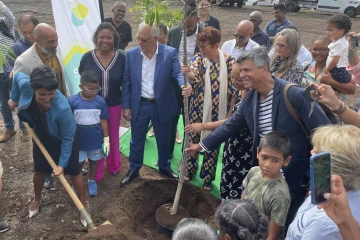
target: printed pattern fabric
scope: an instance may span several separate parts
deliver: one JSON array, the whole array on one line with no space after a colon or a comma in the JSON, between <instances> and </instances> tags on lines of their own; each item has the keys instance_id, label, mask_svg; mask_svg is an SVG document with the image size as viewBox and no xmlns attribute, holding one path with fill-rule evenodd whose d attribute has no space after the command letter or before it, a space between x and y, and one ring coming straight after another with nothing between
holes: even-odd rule
<instances>
[{"instance_id":1,"label":"printed pattern fabric","mask_svg":"<svg viewBox=\"0 0 360 240\"><path fill-rule=\"evenodd\" d=\"M242 183L248 172L252 166L252 147L253 141L252 136L248 127L241 129L238 135L236 135L230 138L225 142L223 155L222 166L222 170L220 186L220 193L222 199L237 199L241 198L242 193L243 189ZM241 98L239 97L238 102L234 107L234 112L236 111L241 102Z\"/></svg>"},{"instance_id":2,"label":"printed pattern fabric","mask_svg":"<svg viewBox=\"0 0 360 240\"><path fill-rule=\"evenodd\" d=\"M202 123L203 114L205 79L205 74L206 70L205 65L205 58L200 53L196 53L192 60L192 68L195 75L195 79L192 84L193 89L192 94L190 97L189 112L189 123ZM220 65L211 60L210 61L210 75L212 99L212 121L218 121L219 107L219 95L220 79L219 77ZM210 152L204 152L203 163L200 174L200 178L204 179L206 183L215 180L217 160L219 152L219 148ZM234 96L236 92L231 82L231 71L235 58L230 55L226 61L228 73L228 103L227 108L229 111L232 96ZM186 172L192 174L196 174L198 167L198 154L191 156L187 159L187 165ZM200 133L190 133L189 138L190 143L200 143Z\"/></svg>"}]
</instances>

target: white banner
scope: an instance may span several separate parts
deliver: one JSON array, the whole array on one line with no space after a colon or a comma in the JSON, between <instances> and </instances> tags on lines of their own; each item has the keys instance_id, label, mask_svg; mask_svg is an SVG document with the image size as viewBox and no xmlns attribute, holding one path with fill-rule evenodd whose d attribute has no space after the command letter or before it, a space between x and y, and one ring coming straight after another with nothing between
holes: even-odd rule
<instances>
[{"instance_id":1,"label":"white banner","mask_svg":"<svg viewBox=\"0 0 360 240\"><path fill-rule=\"evenodd\" d=\"M82 55L90 50L94 48L92 40L93 35L96 29L101 22L99 4L99 0L52 0L52 6L56 29L59 39L58 39L62 57L63 57L64 71L66 82L72 96L73 95L79 92L80 75L78 73L78 69Z\"/></svg>"}]
</instances>

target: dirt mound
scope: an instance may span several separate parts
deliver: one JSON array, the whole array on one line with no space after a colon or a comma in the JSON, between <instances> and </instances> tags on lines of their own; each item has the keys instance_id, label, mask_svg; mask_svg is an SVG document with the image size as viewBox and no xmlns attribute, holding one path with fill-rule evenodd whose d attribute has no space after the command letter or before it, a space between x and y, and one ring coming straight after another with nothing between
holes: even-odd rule
<instances>
[{"instance_id":1,"label":"dirt mound","mask_svg":"<svg viewBox=\"0 0 360 240\"><path fill-rule=\"evenodd\" d=\"M131 239L170 239L169 237L157 234L155 214L158 208L164 204L172 202L175 195L177 181L164 179L166 180L149 180L145 182L138 183L134 183L128 186L115 201L102 211L100 215L109 219L113 225L117 227L122 234ZM180 204L190 212L191 217L203 219L213 225L214 225L213 215L220 201L208 193L197 187L188 184L184 184Z\"/></svg>"}]
</instances>

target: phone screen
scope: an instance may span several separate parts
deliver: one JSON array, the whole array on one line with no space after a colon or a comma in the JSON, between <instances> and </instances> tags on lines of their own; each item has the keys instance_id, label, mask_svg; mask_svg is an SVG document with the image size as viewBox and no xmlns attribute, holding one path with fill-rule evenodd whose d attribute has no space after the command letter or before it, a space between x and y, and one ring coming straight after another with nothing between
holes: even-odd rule
<instances>
[{"instance_id":1,"label":"phone screen","mask_svg":"<svg viewBox=\"0 0 360 240\"><path fill-rule=\"evenodd\" d=\"M330 154L328 153L323 153L318 155L314 156L313 167L313 173L314 189L311 189L314 195L314 200L315 200L314 204L318 204L325 201L324 195L325 193L329 193L331 190L331 163Z\"/></svg>"}]
</instances>

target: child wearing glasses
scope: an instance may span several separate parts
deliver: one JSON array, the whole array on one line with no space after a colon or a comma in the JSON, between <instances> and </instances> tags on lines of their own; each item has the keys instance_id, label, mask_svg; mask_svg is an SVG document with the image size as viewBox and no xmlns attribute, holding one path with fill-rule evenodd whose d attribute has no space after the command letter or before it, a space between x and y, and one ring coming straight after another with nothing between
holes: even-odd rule
<instances>
[{"instance_id":1,"label":"child wearing glasses","mask_svg":"<svg viewBox=\"0 0 360 240\"><path fill-rule=\"evenodd\" d=\"M74 114L76 120L79 139L79 161L82 168L87 158L89 162L89 170L88 189L90 197L95 196L98 192L95 178L98 166L98 161L110 151L109 143L108 126L107 120L109 116L107 105L104 99L97 94L101 89L99 85L99 78L97 74L94 70L88 69L82 72L79 86L82 91L69 99L69 102Z\"/></svg>"},{"instance_id":2,"label":"child wearing glasses","mask_svg":"<svg viewBox=\"0 0 360 240\"><path fill-rule=\"evenodd\" d=\"M347 56L349 48L348 43L345 36L351 29L352 24L350 19L347 15L343 14L336 14L331 17L327 20L326 29L326 35L333 41L328 45L329 50L329 54L326 63L326 68L325 72L329 72L334 80L342 83L346 83L350 82L351 78L350 73L345 69L349 65Z\"/></svg>"}]
</instances>

